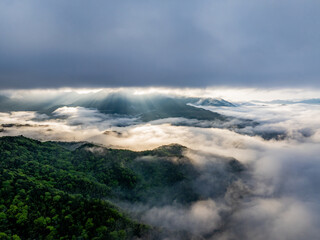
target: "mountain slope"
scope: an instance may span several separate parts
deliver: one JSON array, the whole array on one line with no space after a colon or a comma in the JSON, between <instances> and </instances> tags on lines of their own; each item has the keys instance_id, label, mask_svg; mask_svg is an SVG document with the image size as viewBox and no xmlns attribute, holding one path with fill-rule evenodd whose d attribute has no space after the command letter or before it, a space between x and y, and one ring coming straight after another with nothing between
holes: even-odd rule
<instances>
[{"instance_id":1,"label":"mountain slope","mask_svg":"<svg viewBox=\"0 0 320 240\"><path fill-rule=\"evenodd\" d=\"M173 97L169 97L162 95L153 95L139 96L124 92L108 93L100 92L83 96L73 93L65 93L64 95L52 96L34 99L32 98L11 98L3 96L0 96L0 111L35 111L50 115L58 108L63 106L76 107L78 106L87 108L96 109L105 114L112 114L133 116L138 117L143 121L148 121L166 118L179 117L202 120L225 120L225 117L217 113L187 105L188 101L195 102L200 99Z\"/></svg>"},{"instance_id":2,"label":"mountain slope","mask_svg":"<svg viewBox=\"0 0 320 240\"><path fill-rule=\"evenodd\" d=\"M132 204L138 203L153 206L169 205L173 203L187 206L201 199L212 197L219 198L225 195L230 184L238 179L243 169L242 165L233 159L225 159L220 163L211 163L202 170L192 164L190 160L184 156L185 147L175 144L161 147L149 151L135 152L127 150L108 149L87 143L80 143L75 147L75 143L40 142L20 136L21 137L0 137L0 178L1 182L0 199L0 232L9 238L16 234L23 239L70 239L74 238L87 239L129 239L147 234L147 227L131 219L106 199L116 202L120 201ZM210 190L202 191L196 184L210 186ZM203 179L202 171L212 177ZM215 179L214 185L211 180Z\"/></svg>"},{"instance_id":3,"label":"mountain slope","mask_svg":"<svg viewBox=\"0 0 320 240\"><path fill-rule=\"evenodd\" d=\"M75 238L88 239L125 239L140 235L145 227L131 220L110 203L98 199L97 196L105 195L110 191L107 187L99 183L93 178L74 170L70 162L70 152L56 144L40 142L22 137L2 137L0 141L0 178L1 182L0 199L0 229L2 239L9 239L14 236L18 239L18 235L22 239L71 239Z\"/></svg>"}]
</instances>

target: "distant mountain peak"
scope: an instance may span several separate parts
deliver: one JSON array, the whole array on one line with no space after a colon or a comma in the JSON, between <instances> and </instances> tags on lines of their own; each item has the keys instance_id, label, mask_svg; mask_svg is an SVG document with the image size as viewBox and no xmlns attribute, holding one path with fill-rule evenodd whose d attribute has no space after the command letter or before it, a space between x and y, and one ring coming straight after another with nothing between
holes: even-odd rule
<instances>
[{"instance_id":1,"label":"distant mountain peak","mask_svg":"<svg viewBox=\"0 0 320 240\"><path fill-rule=\"evenodd\" d=\"M236 105L221 98L201 98L197 102L193 103L196 105L207 106L220 106L231 107L235 107Z\"/></svg>"}]
</instances>

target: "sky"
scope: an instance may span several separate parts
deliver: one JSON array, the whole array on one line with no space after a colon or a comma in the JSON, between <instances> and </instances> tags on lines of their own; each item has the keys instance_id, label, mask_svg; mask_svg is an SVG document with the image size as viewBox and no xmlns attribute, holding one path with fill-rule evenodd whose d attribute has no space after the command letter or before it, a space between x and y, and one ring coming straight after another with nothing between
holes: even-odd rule
<instances>
[{"instance_id":1,"label":"sky","mask_svg":"<svg viewBox=\"0 0 320 240\"><path fill-rule=\"evenodd\" d=\"M104 87L197 87L224 86L228 87L291 88L300 87L316 88L320 87L320 70L319 66L320 58L320 2L316 0L284 0L280 1L242 0L205 0L201 1L177 0L154 1L150 0L132 1L126 0L120 1L42 0L2 0L0 4L0 89L54 88L69 87L95 88Z\"/></svg>"}]
</instances>

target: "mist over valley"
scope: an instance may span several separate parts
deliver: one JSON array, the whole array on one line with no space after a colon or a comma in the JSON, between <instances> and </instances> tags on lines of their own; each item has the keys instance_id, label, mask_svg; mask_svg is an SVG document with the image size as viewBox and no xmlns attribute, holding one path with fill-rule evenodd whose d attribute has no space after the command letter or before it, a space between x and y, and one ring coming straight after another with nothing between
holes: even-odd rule
<instances>
[{"instance_id":1,"label":"mist over valley","mask_svg":"<svg viewBox=\"0 0 320 240\"><path fill-rule=\"evenodd\" d=\"M46 90L2 92L0 104L1 136L1 149L3 156L2 171L19 171L44 183L48 191L62 191L66 194L79 194L84 197L104 199L131 218L150 227L143 230L125 230L127 237L146 239L285 239L300 239L304 235L314 240L318 233L317 228L319 207L317 185L319 178L319 109L317 103L304 100L299 101L293 100L286 104L275 101L232 101L217 97L199 97L175 94L154 93L132 94L128 89L110 91L104 90L79 94L75 91L50 90L50 94L44 94ZM60 169L73 172L75 179L71 178L67 187L61 183L64 174ZM56 153L48 158L40 157L47 151L46 146L54 147ZM49 179L44 178L44 167L49 165L52 172ZM56 160L58 152L66 155L63 164ZM40 172L36 174L28 161L35 161ZM83 176L90 177L87 184L81 183ZM22 158L21 151L34 157ZM21 159L16 163L6 161L13 159ZM88 237L97 234L88 230ZM15 221L9 217L8 222ZM53 185L48 182L58 182ZM4 136L18 136L10 138Z\"/></svg>"}]
</instances>

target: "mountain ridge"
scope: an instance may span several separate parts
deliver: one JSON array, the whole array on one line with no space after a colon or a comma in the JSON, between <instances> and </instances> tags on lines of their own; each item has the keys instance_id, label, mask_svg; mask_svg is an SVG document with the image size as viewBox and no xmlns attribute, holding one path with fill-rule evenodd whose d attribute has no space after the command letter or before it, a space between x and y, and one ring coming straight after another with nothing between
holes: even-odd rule
<instances>
[{"instance_id":1,"label":"mountain ridge","mask_svg":"<svg viewBox=\"0 0 320 240\"><path fill-rule=\"evenodd\" d=\"M191 163L182 153L187 149L183 146L176 144L167 145L151 150L137 152L106 148L88 143L83 144L71 150L60 144L53 142L42 142L21 136L11 137L0 137L0 178L2 184L0 192L0 231L9 238L15 235L23 239L36 238L57 239L55 238L70 239L77 237L88 239L125 239L140 238L148 235L150 231L158 231L134 220L120 209L107 201L108 198L115 203L120 200L134 204L138 203L154 206L163 206L174 203L183 206L188 206L194 202L209 197L221 197L227 193L228 186L238 179L244 168L234 159L221 159L220 163L208 165L211 174L217 177L216 184L212 186L211 192L203 192L194 185L199 181L203 182L201 170ZM102 209L100 214L96 209Z\"/></svg>"}]
</instances>

